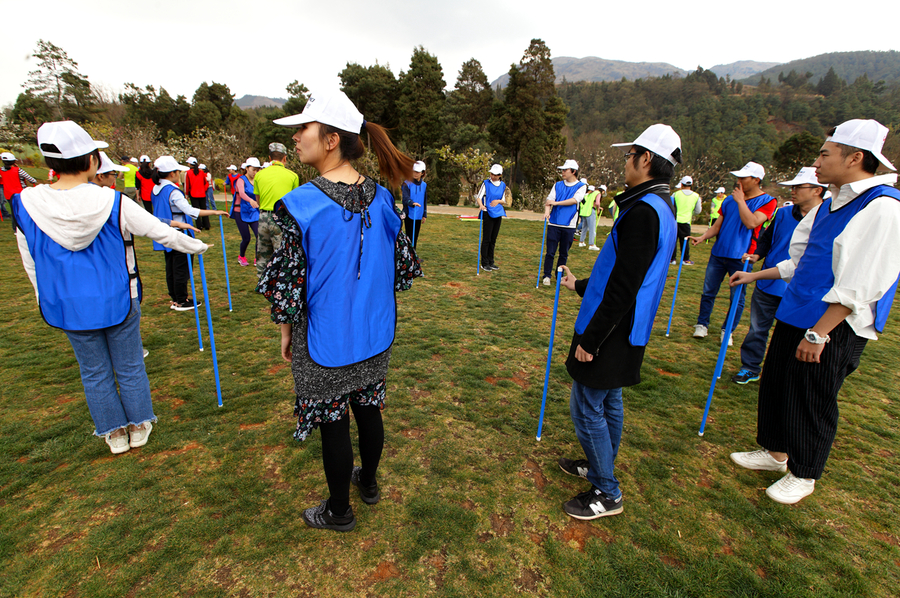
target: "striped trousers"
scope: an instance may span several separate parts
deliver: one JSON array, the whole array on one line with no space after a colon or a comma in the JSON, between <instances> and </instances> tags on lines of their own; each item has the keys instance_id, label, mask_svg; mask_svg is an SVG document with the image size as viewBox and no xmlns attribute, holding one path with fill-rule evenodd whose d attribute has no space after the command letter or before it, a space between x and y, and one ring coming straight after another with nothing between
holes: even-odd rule
<instances>
[{"instance_id":1,"label":"striped trousers","mask_svg":"<svg viewBox=\"0 0 900 598\"><path fill-rule=\"evenodd\" d=\"M867 339L857 336L845 320L830 333L831 340L825 347L820 357L820 363L807 363L798 361L795 356L797 348L806 330L778 321L762 369L758 402L758 424L757 443L767 450L788 453L790 470L796 477L817 479L821 477L835 437L839 415L837 396L845 378L858 368Z\"/></svg>"}]
</instances>

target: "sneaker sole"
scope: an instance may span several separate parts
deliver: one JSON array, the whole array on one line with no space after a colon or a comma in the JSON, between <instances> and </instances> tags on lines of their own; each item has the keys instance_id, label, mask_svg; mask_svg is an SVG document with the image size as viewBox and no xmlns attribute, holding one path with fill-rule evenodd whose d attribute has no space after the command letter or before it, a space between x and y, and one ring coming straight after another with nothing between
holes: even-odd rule
<instances>
[{"instance_id":1,"label":"sneaker sole","mask_svg":"<svg viewBox=\"0 0 900 598\"><path fill-rule=\"evenodd\" d=\"M617 509L603 512L599 514L595 514L588 516L572 514L567 511L565 511L568 516L581 520L591 520L604 517L617 515L623 513L624 509L624 506L621 506Z\"/></svg>"},{"instance_id":2,"label":"sneaker sole","mask_svg":"<svg viewBox=\"0 0 900 598\"><path fill-rule=\"evenodd\" d=\"M786 463L782 465L777 468L762 466L758 467L750 466L746 464L740 462L731 455L729 455L730 459L737 465L745 469L753 471L771 471L781 473L786 473L788 469Z\"/></svg>"},{"instance_id":3,"label":"sneaker sole","mask_svg":"<svg viewBox=\"0 0 900 598\"><path fill-rule=\"evenodd\" d=\"M750 378L742 381L741 380L737 380L733 378L732 379L733 382L741 385L745 385L751 382L756 382L760 380L759 376L755 376L757 377Z\"/></svg>"},{"instance_id":4,"label":"sneaker sole","mask_svg":"<svg viewBox=\"0 0 900 598\"><path fill-rule=\"evenodd\" d=\"M780 504L791 505L795 504L799 502L813 493L812 491L804 495L793 500L786 500L775 496L766 489L766 495L772 500Z\"/></svg>"}]
</instances>

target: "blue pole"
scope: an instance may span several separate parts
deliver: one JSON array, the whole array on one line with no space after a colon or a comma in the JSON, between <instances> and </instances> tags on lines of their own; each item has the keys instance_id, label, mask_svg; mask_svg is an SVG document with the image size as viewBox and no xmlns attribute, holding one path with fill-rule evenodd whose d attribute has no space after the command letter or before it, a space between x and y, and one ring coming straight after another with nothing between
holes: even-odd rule
<instances>
[{"instance_id":1,"label":"blue pole","mask_svg":"<svg viewBox=\"0 0 900 598\"><path fill-rule=\"evenodd\" d=\"M222 247L225 271L227 291L229 303L229 312L233 312L232 305L232 299L230 289L230 285L228 269L227 253L225 245L224 230L222 216L219 215L220 228ZM203 293L206 293L205 289Z\"/></svg>"},{"instance_id":2,"label":"blue pole","mask_svg":"<svg viewBox=\"0 0 900 598\"><path fill-rule=\"evenodd\" d=\"M194 307L195 318L198 336L199 350L204 351L199 318L199 314L197 312L197 307L195 289L196 291L195 285L191 256L187 255L187 260L191 284L191 294ZM184 232L193 238L195 236L189 229Z\"/></svg>"},{"instance_id":3,"label":"blue pole","mask_svg":"<svg viewBox=\"0 0 900 598\"><path fill-rule=\"evenodd\" d=\"M412 219L412 237L411 242L412 242L414 249L416 246L415 238L416 236L416 221Z\"/></svg>"},{"instance_id":4,"label":"blue pole","mask_svg":"<svg viewBox=\"0 0 900 598\"><path fill-rule=\"evenodd\" d=\"M551 330L545 374L545 379L539 421L539 425L536 438L539 442L541 439L541 435L548 389L550 371L556 324L560 291L562 273L564 268L558 266L554 306L552 320Z\"/></svg>"},{"instance_id":5,"label":"blue pole","mask_svg":"<svg viewBox=\"0 0 900 598\"><path fill-rule=\"evenodd\" d=\"M714 374L711 384L699 432L699 436L703 436L717 380L720 377L724 362L735 316L741 293L745 289L738 289L731 303L721 344ZM743 271L747 272L750 265L749 260L744 263Z\"/></svg>"},{"instance_id":6,"label":"blue pole","mask_svg":"<svg viewBox=\"0 0 900 598\"><path fill-rule=\"evenodd\" d=\"M685 237L683 242L680 262L679 262L675 288L674 287L673 298L667 325L666 337L669 337L671 324L672 320L677 292L680 280L680 277L683 265L685 252L687 245L689 241L689 237Z\"/></svg>"},{"instance_id":7,"label":"blue pole","mask_svg":"<svg viewBox=\"0 0 900 598\"><path fill-rule=\"evenodd\" d=\"M204 263L202 254L198 254L202 285L204 296L204 304L206 312L206 317L209 330L211 350L214 368L214 372L218 404L219 408L223 406L219 373L218 368L216 351L212 319L210 307L208 289L206 280Z\"/></svg>"},{"instance_id":8,"label":"blue pole","mask_svg":"<svg viewBox=\"0 0 900 598\"><path fill-rule=\"evenodd\" d=\"M482 236L484 216L484 212L479 209L479 219L480 221L479 230L478 253L476 274L480 276L480 262L481 254Z\"/></svg>"},{"instance_id":9,"label":"blue pole","mask_svg":"<svg viewBox=\"0 0 900 598\"><path fill-rule=\"evenodd\" d=\"M545 219L543 229L542 241L539 259L539 267L536 285L536 288L539 288L541 279L542 268L544 253L544 246L546 237L547 227L547 219Z\"/></svg>"}]
</instances>

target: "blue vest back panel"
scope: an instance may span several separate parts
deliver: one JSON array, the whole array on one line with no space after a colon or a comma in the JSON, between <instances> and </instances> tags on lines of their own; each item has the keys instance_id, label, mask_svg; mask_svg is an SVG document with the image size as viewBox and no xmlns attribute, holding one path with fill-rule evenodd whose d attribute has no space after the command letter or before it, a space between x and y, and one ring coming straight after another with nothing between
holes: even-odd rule
<instances>
[{"instance_id":1,"label":"blue vest back panel","mask_svg":"<svg viewBox=\"0 0 900 598\"><path fill-rule=\"evenodd\" d=\"M408 217L414 220L421 220L424 215L426 190L428 184L423 181L417 185L414 181L406 181L410 197L410 205L408 207ZM421 207L415 207L411 205L413 203L419 203Z\"/></svg>"},{"instance_id":2,"label":"blue vest back panel","mask_svg":"<svg viewBox=\"0 0 900 598\"><path fill-rule=\"evenodd\" d=\"M164 185L158 194L152 193L151 197L152 201L153 215L158 218L173 219L173 213L170 202L170 194L178 188L174 185ZM152 244L154 251L164 251L169 252L173 250L153 240Z\"/></svg>"},{"instance_id":3,"label":"blue vest back panel","mask_svg":"<svg viewBox=\"0 0 900 598\"><path fill-rule=\"evenodd\" d=\"M831 212L832 199L828 199L820 205L811 230L806 249L797 266L790 284L788 285L776 314L778 320L800 328L812 328L826 311L829 304L821 300L835 284L832 264L834 240L839 236L851 219L877 197L888 196L900 201L900 191L885 185L879 185L868 190L838 210ZM893 285L873 307L875 320L874 327L879 333L883 331L896 291L897 281Z\"/></svg>"},{"instance_id":4,"label":"blue vest back panel","mask_svg":"<svg viewBox=\"0 0 900 598\"><path fill-rule=\"evenodd\" d=\"M402 222L394 207L392 194L381 186L377 187L376 195L367 211L372 226L363 227L361 214L351 214L309 182L283 196L282 201L302 230L302 243L307 261L307 280L306 293L308 320L308 344L310 359L325 367L340 367L364 361L387 350L393 342L396 324L396 305L394 296L396 239ZM365 238L360 248L361 226Z\"/></svg>"},{"instance_id":5,"label":"blue vest back panel","mask_svg":"<svg viewBox=\"0 0 900 598\"><path fill-rule=\"evenodd\" d=\"M799 222L793 215L793 208L785 208L778 210L770 226L774 227L772 235L772 244L763 264L762 269L774 267L780 262L790 258L789 251L791 238ZM787 282L780 279L764 279L756 281L756 288L774 296L783 296L787 286Z\"/></svg>"},{"instance_id":6,"label":"blue vest back panel","mask_svg":"<svg viewBox=\"0 0 900 598\"><path fill-rule=\"evenodd\" d=\"M575 204L563 206L553 206L550 215L549 224L565 227L574 227L576 223L579 205ZM576 193L585 184L579 181L575 184L571 186L566 186L564 181L558 181L555 185L555 201L565 201L574 197Z\"/></svg>"},{"instance_id":7,"label":"blue vest back panel","mask_svg":"<svg viewBox=\"0 0 900 598\"><path fill-rule=\"evenodd\" d=\"M247 201L241 201L240 206L241 219L245 222L255 222L259 220L259 208L253 208ZM240 177L244 184L244 193L256 202L257 199L252 182L245 176Z\"/></svg>"},{"instance_id":8,"label":"blue vest back panel","mask_svg":"<svg viewBox=\"0 0 900 598\"><path fill-rule=\"evenodd\" d=\"M721 208L723 221L715 243L711 251L712 255L722 258L731 259L739 259L747 252L753 239L753 230L746 228L741 220L737 204L730 194L723 200ZM753 214L775 198L764 193L757 197L746 201L749 209Z\"/></svg>"},{"instance_id":9,"label":"blue vest back panel","mask_svg":"<svg viewBox=\"0 0 900 598\"><path fill-rule=\"evenodd\" d=\"M669 263L675 247L677 232L677 225L668 200L653 194L648 194L635 201L647 203L655 210L659 218L659 236L655 255L636 297L634 319L627 323L630 327L629 341L632 346L645 346L649 341L653 323L665 286ZM620 214L594 265L575 324L575 331L582 335L602 302L606 287L617 257L618 227L624 217L633 206Z\"/></svg>"},{"instance_id":10,"label":"blue vest back panel","mask_svg":"<svg viewBox=\"0 0 900 598\"><path fill-rule=\"evenodd\" d=\"M489 179L484 181L485 196L483 197L488 215L493 218L506 216L505 208L501 205L491 207L490 202L496 200L502 200L506 189L506 183L501 181L499 185L495 186Z\"/></svg>"},{"instance_id":11,"label":"blue vest back panel","mask_svg":"<svg viewBox=\"0 0 900 598\"><path fill-rule=\"evenodd\" d=\"M119 224L121 194L117 191L110 215L91 244L80 251L70 251L57 243L40 229L30 217L18 194L13 196L12 202L17 224L24 234L34 261L41 314L49 325L66 330L76 331L97 330L121 324L127 317L131 308L131 289L127 263L125 243Z\"/></svg>"}]
</instances>

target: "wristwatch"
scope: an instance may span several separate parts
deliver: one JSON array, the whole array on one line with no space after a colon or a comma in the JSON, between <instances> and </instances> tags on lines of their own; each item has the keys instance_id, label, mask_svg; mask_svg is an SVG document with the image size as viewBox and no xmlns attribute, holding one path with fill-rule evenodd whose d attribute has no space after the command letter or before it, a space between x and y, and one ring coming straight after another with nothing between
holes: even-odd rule
<instances>
[{"instance_id":1,"label":"wristwatch","mask_svg":"<svg viewBox=\"0 0 900 598\"><path fill-rule=\"evenodd\" d=\"M811 344L820 345L824 344L830 341L830 336L826 335L824 337L819 335L812 329L808 329L804 335L804 339Z\"/></svg>"}]
</instances>

